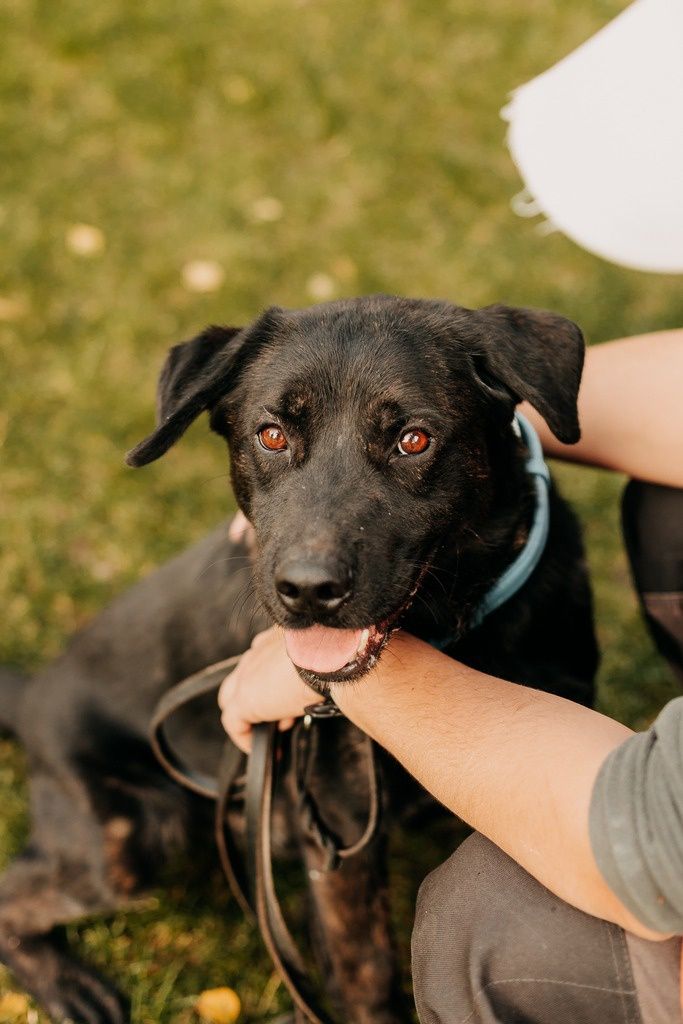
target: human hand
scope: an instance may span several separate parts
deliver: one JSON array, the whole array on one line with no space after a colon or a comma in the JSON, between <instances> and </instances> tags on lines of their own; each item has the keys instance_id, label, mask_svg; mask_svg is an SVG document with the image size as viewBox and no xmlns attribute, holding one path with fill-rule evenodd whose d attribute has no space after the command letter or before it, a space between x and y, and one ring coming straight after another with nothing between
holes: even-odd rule
<instances>
[{"instance_id":1,"label":"human hand","mask_svg":"<svg viewBox=\"0 0 683 1024\"><path fill-rule=\"evenodd\" d=\"M280 730L291 728L296 718L304 714L304 707L323 700L303 682L286 653L282 631L275 626L256 636L236 667L221 685L218 698L223 726L234 743L246 753L251 749L251 733L253 725L263 722L278 721Z\"/></svg>"},{"instance_id":2,"label":"human hand","mask_svg":"<svg viewBox=\"0 0 683 1024\"><path fill-rule=\"evenodd\" d=\"M238 510L233 517L229 524L228 531L228 537L233 544L242 544L249 548L253 548L255 537L253 527L242 512Z\"/></svg>"}]
</instances>

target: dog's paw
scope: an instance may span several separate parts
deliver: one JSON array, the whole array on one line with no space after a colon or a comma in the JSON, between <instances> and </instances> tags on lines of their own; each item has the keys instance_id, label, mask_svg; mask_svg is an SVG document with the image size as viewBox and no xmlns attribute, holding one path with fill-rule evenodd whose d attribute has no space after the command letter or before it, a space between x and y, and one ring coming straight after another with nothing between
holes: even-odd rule
<instances>
[{"instance_id":1,"label":"dog's paw","mask_svg":"<svg viewBox=\"0 0 683 1024\"><path fill-rule=\"evenodd\" d=\"M64 945L60 935L56 932L46 936L19 939L9 942L0 941L0 951L2 959L14 975L17 981L46 1011L55 1024L130 1024L130 1009L128 1000L96 972L71 956Z\"/></svg>"}]
</instances>

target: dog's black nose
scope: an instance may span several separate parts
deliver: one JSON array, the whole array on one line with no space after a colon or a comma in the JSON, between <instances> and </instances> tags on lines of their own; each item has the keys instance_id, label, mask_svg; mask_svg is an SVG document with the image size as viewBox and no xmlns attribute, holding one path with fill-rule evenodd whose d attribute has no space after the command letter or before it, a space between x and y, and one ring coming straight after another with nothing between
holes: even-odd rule
<instances>
[{"instance_id":1,"label":"dog's black nose","mask_svg":"<svg viewBox=\"0 0 683 1024\"><path fill-rule=\"evenodd\" d=\"M332 565L311 560L298 558L289 560L282 565L276 574L275 585L278 595L283 604L291 613L328 614L335 612L351 595L351 576L349 570L341 564Z\"/></svg>"}]
</instances>

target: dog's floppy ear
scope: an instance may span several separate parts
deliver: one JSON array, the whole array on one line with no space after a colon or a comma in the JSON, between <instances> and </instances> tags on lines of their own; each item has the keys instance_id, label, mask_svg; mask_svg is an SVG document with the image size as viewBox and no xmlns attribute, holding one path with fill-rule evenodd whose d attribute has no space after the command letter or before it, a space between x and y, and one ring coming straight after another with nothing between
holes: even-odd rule
<instances>
[{"instance_id":1,"label":"dog's floppy ear","mask_svg":"<svg viewBox=\"0 0 683 1024\"><path fill-rule=\"evenodd\" d=\"M478 351L474 356L475 367L490 391L496 391L496 382L501 383L514 404L525 399L541 414L556 437L563 443L575 443L580 437L577 404L585 347L582 333L576 324L562 316L542 310L493 305L475 311Z\"/></svg>"},{"instance_id":2,"label":"dog's floppy ear","mask_svg":"<svg viewBox=\"0 0 683 1024\"><path fill-rule=\"evenodd\" d=\"M157 428L126 455L126 461L130 466L139 467L158 459L178 440L200 413L209 408L225 392L239 349L242 329L210 326L194 339L177 345L170 349L160 375L157 390Z\"/></svg>"}]
</instances>

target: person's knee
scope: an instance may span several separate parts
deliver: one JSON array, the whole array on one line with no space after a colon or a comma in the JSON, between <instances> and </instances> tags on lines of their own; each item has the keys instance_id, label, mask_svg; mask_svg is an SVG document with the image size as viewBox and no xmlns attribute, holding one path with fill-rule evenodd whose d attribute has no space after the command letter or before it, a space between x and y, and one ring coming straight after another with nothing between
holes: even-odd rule
<instances>
[{"instance_id":1,"label":"person's knee","mask_svg":"<svg viewBox=\"0 0 683 1024\"><path fill-rule=\"evenodd\" d=\"M507 921L514 921L515 944L518 948L525 932L521 925L525 917L533 917L546 899L556 901L554 897L493 843L479 833L474 833L442 864L428 875L421 885L418 895L413 933L413 958L432 966L445 959L458 967L472 962L471 952L474 945L478 949L492 941L500 945L508 929ZM534 939L530 944L530 957L538 950L537 931L531 926Z\"/></svg>"},{"instance_id":2,"label":"person's knee","mask_svg":"<svg viewBox=\"0 0 683 1024\"><path fill-rule=\"evenodd\" d=\"M645 617L656 645L661 653L678 673L683 674L683 489L665 487L639 481L630 481L625 489L622 501L622 521L624 537L635 584L641 600Z\"/></svg>"},{"instance_id":3,"label":"person's knee","mask_svg":"<svg viewBox=\"0 0 683 1024\"><path fill-rule=\"evenodd\" d=\"M421 884L417 898L415 928L417 932L430 929L436 922L441 928L452 919L457 919L460 928L467 919L477 920L478 914L478 905L483 893L492 886L499 871L497 863L507 856L479 833L474 833L443 863L431 872Z\"/></svg>"},{"instance_id":4,"label":"person's knee","mask_svg":"<svg viewBox=\"0 0 683 1024\"><path fill-rule=\"evenodd\" d=\"M482 835L475 833L462 844L449 859L428 875L419 889L412 940L413 981L416 1003L421 1024L445 1024L467 1018L473 1009L476 993L482 988L489 955L483 951L502 939L505 929L500 927L508 913L509 893L515 889L515 877L522 874L522 869Z\"/></svg>"},{"instance_id":5,"label":"person's knee","mask_svg":"<svg viewBox=\"0 0 683 1024\"><path fill-rule=\"evenodd\" d=\"M622 930L583 913L562 902L483 836L475 834L425 880L419 892L413 935L413 975L415 998L421 1024L453 1024L467 1019L473 1024L495 1020L572 1022L576 1020L621 1020L618 1015L611 1017L613 1000L632 998L621 986L628 971L628 957ZM585 1006L595 1004L597 1016L591 1016Z\"/></svg>"},{"instance_id":6,"label":"person's knee","mask_svg":"<svg viewBox=\"0 0 683 1024\"><path fill-rule=\"evenodd\" d=\"M625 541L637 587L641 591L677 591L683 589L683 490L631 479L625 488L622 498L622 523Z\"/></svg>"}]
</instances>

